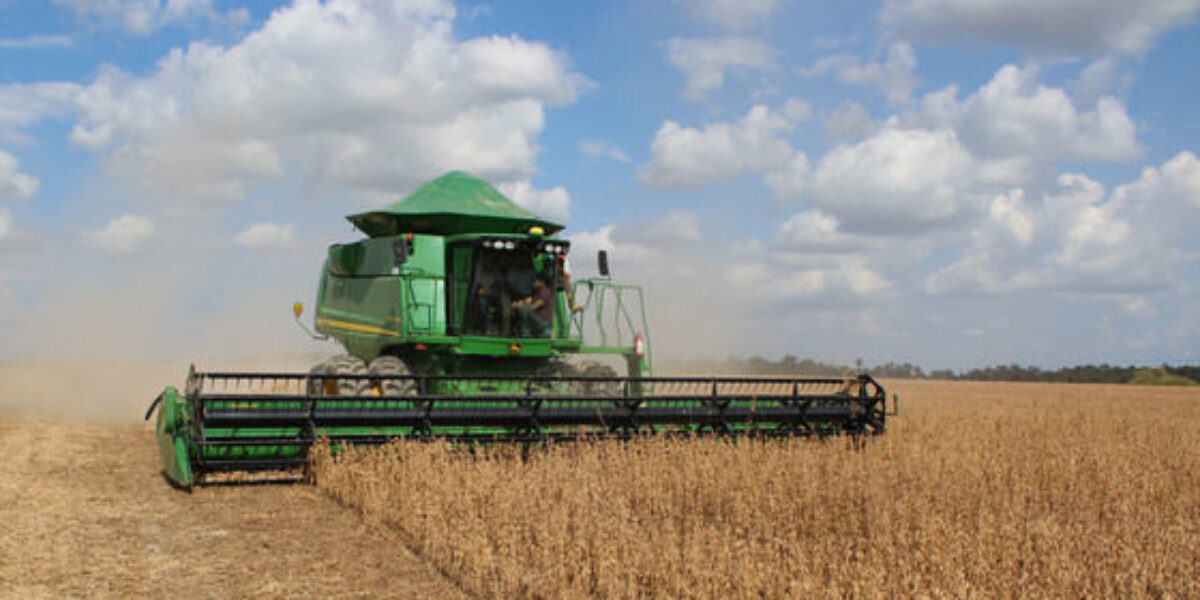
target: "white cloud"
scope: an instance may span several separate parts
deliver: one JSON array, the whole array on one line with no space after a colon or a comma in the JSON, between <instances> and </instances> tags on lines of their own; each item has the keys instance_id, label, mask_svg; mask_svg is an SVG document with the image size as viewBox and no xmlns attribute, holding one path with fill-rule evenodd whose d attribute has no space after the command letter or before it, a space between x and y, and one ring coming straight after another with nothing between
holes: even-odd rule
<instances>
[{"instance_id":1,"label":"white cloud","mask_svg":"<svg viewBox=\"0 0 1200 600\"><path fill-rule=\"evenodd\" d=\"M869 267L860 256L833 256L823 264L799 267L782 264L769 258L751 258L723 265L722 278L731 289L752 290L744 300L750 304L772 305L802 303L825 305L844 305L850 303L868 303L891 290L893 285Z\"/></svg>"},{"instance_id":2,"label":"white cloud","mask_svg":"<svg viewBox=\"0 0 1200 600\"><path fill-rule=\"evenodd\" d=\"M651 162L638 170L639 180L651 187L677 189L697 189L707 185L733 179L747 169L765 173L784 169L792 162L796 152L782 136L794 129L794 122L784 114L777 113L762 105L755 105L745 116L734 123L717 123L706 126L703 130L684 127L673 121L666 121L657 132L653 141Z\"/></svg>"},{"instance_id":3,"label":"white cloud","mask_svg":"<svg viewBox=\"0 0 1200 600\"><path fill-rule=\"evenodd\" d=\"M1062 55L1088 55L1112 53L1141 54L1149 48L1156 37L1168 29L1188 23L1200 9L1199 0L1147 0L1136 2L1125 0L1060 0L1049 2L1042 0L887 0L880 14L880 20L884 25L913 38L933 41L976 40L1019 47L1032 52Z\"/></svg>"},{"instance_id":4,"label":"white cloud","mask_svg":"<svg viewBox=\"0 0 1200 600\"><path fill-rule=\"evenodd\" d=\"M824 253L828 252L843 253L863 251L875 246L874 240L867 236L859 236L845 233L840 230L837 218L817 210L812 210L793 215L778 226L773 239L773 247L789 251L798 251Z\"/></svg>"},{"instance_id":5,"label":"white cloud","mask_svg":"<svg viewBox=\"0 0 1200 600\"><path fill-rule=\"evenodd\" d=\"M788 98L784 104L782 111L785 117L792 123L799 123L808 119L812 114L812 106L808 103L802 100L795 98Z\"/></svg>"},{"instance_id":6,"label":"white cloud","mask_svg":"<svg viewBox=\"0 0 1200 600\"><path fill-rule=\"evenodd\" d=\"M301 2L276 10L262 27L227 49L203 41L169 52L148 77L137 77L108 66L76 98L81 116L70 139L103 154L110 170L161 195L197 206L238 200L257 183L279 179L293 163L312 182L350 185L370 192L405 190L449 169L466 170L493 181L515 181L532 175L546 106L570 103L590 82L568 69L566 58L542 44L511 37L488 37L457 41L452 34L453 6L446 2L378 3L361 0L336 0L328 2Z\"/></svg>"},{"instance_id":7,"label":"white cloud","mask_svg":"<svg viewBox=\"0 0 1200 600\"><path fill-rule=\"evenodd\" d=\"M621 163L629 163L633 160L624 150L609 143L599 140L582 140L578 146L579 152L587 156L600 157L608 158Z\"/></svg>"},{"instance_id":8,"label":"white cloud","mask_svg":"<svg viewBox=\"0 0 1200 600\"><path fill-rule=\"evenodd\" d=\"M1011 188L1037 184L1054 171L1057 161L1065 159L1128 160L1143 151L1135 136L1136 128L1119 101L1109 95L1100 98L1091 112L1078 109L1064 90L1037 84L1035 70L1022 70L1010 65L1000 68L991 81L961 101L955 86L929 93L910 111L894 116L861 142L838 145L812 165L806 160L794 160L786 167L765 173L765 179L778 199L804 200L837 220L842 228L853 233L893 234L952 227L986 215L991 208L1015 220L1018 215L993 204L993 198ZM861 106L849 105L835 127L843 131L872 126Z\"/></svg>"},{"instance_id":9,"label":"white cloud","mask_svg":"<svg viewBox=\"0 0 1200 600\"><path fill-rule=\"evenodd\" d=\"M1077 106L1084 107L1095 107L1101 99L1107 96L1111 96L1124 90L1132 81L1131 75L1122 71L1120 64L1110 56L1091 62L1070 85L1072 96Z\"/></svg>"},{"instance_id":10,"label":"white cloud","mask_svg":"<svg viewBox=\"0 0 1200 600\"><path fill-rule=\"evenodd\" d=\"M39 186L38 180L19 171L19 164L15 157L0 150L0 202L27 198L37 193Z\"/></svg>"},{"instance_id":11,"label":"white cloud","mask_svg":"<svg viewBox=\"0 0 1200 600\"><path fill-rule=\"evenodd\" d=\"M12 236L14 232L10 210L4 207L0 207L0 241L4 241Z\"/></svg>"},{"instance_id":12,"label":"white cloud","mask_svg":"<svg viewBox=\"0 0 1200 600\"><path fill-rule=\"evenodd\" d=\"M928 293L975 293L998 294L1026 290L1044 284L1049 275L1030 259L1037 253L1030 248L1039 230L1038 217L1025 199L1025 192L1018 188L993 197L986 215L970 236L971 245L960 260L940 268L926 277L925 288ZM1089 194L1087 187L1094 182L1080 180L1084 187L1073 192Z\"/></svg>"},{"instance_id":13,"label":"white cloud","mask_svg":"<svg viewBox=\"0 0 1200 600\"><path fill-rule=\"evenodd\" d=\"M1026 246L1031 242L1034 231L1034 227L1029 209L1023 201L1024 194L1022 190L1015 190L1009 194L996 196L991 203L988 218L1010 235L1019 245Z\"/></svg>"},{"instance_id":14,"label":"white cloud","mask_svg":"<svg viewBox=\"0 0 1200 600\"><path fill-rule=\"evenodd\" d=\"M948 223L981 211L985 201L978 189L989 183L990 169L973 158L959 142L953 130L885 129L859 144L838 146L820 159L812 173L809 199L822 210L835 216L851 231L900 234Z\"/></svg>"},{"instance_id":15,"label":"white cloud","mask_svg":"<svg viewBox=\"0 0 1200 600\"><path fill-rule=\"evenodd\" d=\"M1035 83L1035 72L1009 65L1000 69L991 81L962 104L959 125L965 141L979 154L1001 156L1024 155L1044 155L1099 160L1128 160L1140 155L1141 148L1136 139L1136 128L1119 101L1110 96L1099 98L1095 112L1079 112L1062 88L1051 88Z\"/></svg>"},{"instance_id":16,"label":"white cloud","mask_svg":"<svg viewBox=\"0 0 1200 600\"><path fill-rule=\"evenodd\" d=\"M565 188L558 186L544 190L534 188L529 180L521 180L515 182L503 183L498 186L499 190L519 205L541 217L564 222L569 220L571 199L570 195Z\"/></svg>"},{"instance_id":17,"label":"white cloud","mask_svg":"<svg viewBox=\"0 0 1200 600\"><path fill-rule=\"evenodd\" d=\"M957 99L958 89L954 85L925 95L918 110L895 117L893 123L908 127L949 128L957 131L960 141L975 156L992 159L1016 159L1051 172L1055 160L1068 159L1124 161L1136 158L1144 150L1136 137L1136 127L1122 103L1110 95L1095 100L1095 110L1080 110L1064 89L1038 84L1036 69L1021 69L1008 64L997 71L989 82L962 101Z\"/></svg>"},{"instance_id":18,"label":"white cloud","mask_svg":"<svg viewBox=\"0 0 1200 600\"><path fill-rule=\"evenodd\" d=\"M1136 206L1149 215L1161 215L1169 221L1186 227L1185 223L1178 223L1171 213L1183 206L1200 210L1200 161L1193 152L1185 151L1179 153L1157 169L1152 167L1144 169L1138 181L1118 187L1114 192L1114 198L1119 202ZM1164 207L1172 210L1166 213L1156 211Z\"/></svg>"},{"instance_id":19,"label":"white cloud","mask_svg":"<svg viewBox=\"0 0 1200 600\"><path fill-rule=\"evenodd\" d=\"M281 224L265 222L253 224L236 235L233 240L239 245L252 248L271 249L287 248L295 245L297 241L295 229L291 224Z\"/></svg>"},{"instance_id":20,"label":"white cloud","mask_svg":"<svg viewBox=\"0 0 1200 600\"><path fill-rule=\"evenodd\" d=\"M884 62L875 62L860 64L858 60L848 54L838 54L818 60L812 67L799 70L802 76L820 76L829 71L834 71L839 81L850 84L867 84L874 85L882 91L890 104L901 104L908 101L919 82L914 74L917 64L915 55L910 45L903 42L895 42L889 46L888 55Z\"/></svg>"},{"instance_id":21,"label":"white cloud","mask_svg":"<svg viewBox=\"0 0 1200 600\"><path fill-rule=\"evenodd\" d=\"M231 10L223 16L212 7L214 0L51 0L54 4L72 9L79 18L94 19L101 23L117 25L134 34L145 35L160 27L172 23L195 19L205 19L213 21L227 20L238 24L246 19L245 9Z\"/></svg>"},{"instance_id":22,"label":"white cloud","mask_svg":"<svg viewBox=\"0 0 1200 600\"><path fill-rule=\"evenodd\" d=\"M1142 319L1150 319L1157 316L1157 312L1147 299L1142 296L1126 296L1119 300L1121 309L1130 315Z\"/></svg>"},{"instance_id":23,"label":"white cloud","mask_svg":"<svg viewBox=\"0 0 1200 600\"><path fill-rule=\"evenodd\" d=\"M126 256L134 254L153 238L155 229L154 222L149 218L139 215L128 214L112 219L103 230L85 232L85 239L89 244L114 256Z\"/></svg>"},{"instance_id":24,"label":"white cloud","mask_svg":"<svg viewBox=\"0 0 1200 600\"><path fill-rule=\"evenodd\" d=\"M612 256L612 260L621 264L652 265L663 259L663 254L657 249L635 243L620 243L613 239L619 228L614 225L605 225L595 230L575 233L571 237L571 256L575 257L572 261L576 277L585 276L592 272L591 258L600 250L606 251Z\"/></svg>"},{"instance_id":25,"label":"white cloud","mask_svg":"<svg viewBox=\"0 0 1200 600\"><path fill-rule=\"evenodd\" d=\"M924 286L929 293L1007 293L1034 289L1096 294L1146 292L1178 286L1182 266L1196 259L1196 241L1189 225L1200 219L1200 159L1184 151L1157 168L1146 168L1138 180L1117 187L1107 197L1103 186L1081 174L1060 175L1057 189L1030 203L1019 189L994 199L987 219L972 231L972 242L960 259L928 275Z\"/></svg>"},{"instance_id":26,"label":"white cloud","mask_svg":"<svg viewBox=\"0 0 1200 600\"><path fill-rule=\"evenodd\" d=\"M779 0L678 0L682 3L687 5L701 17L709 22L731 30L741 30L766 20Z\"/></svg>"},{"instance_id":27,"label":"white cloud","mask_svg":"<svg viewBox=\"0 0 1200 600\"><path fill-rule=\"evenodd\" d=\"M757 39L738 37L720 38L672 38L667 41L668 61L687 75L688 81L683 96L697 101L707 93L721 88L724 84L726 73L735 69L758 71L770 70L775 67L774 52L769 45Z\"/></svg>"},{"instance_id":28,"label":"white cloud","mask_svg":"<svg viewBox=\"0 0 1200 600\"><path fill-rule=\"evenodd\" d=\"M627 225L606 225L593 231L579 232L572 235L572 256L590 258L600 250L607 250L615 259L627 264L645 266L661 265L673 257L679 257L683 248L697 243L702 239L698 213L686 210L675 210L651 219ZM582 268L587 269L591 266L584 264Z\"/></svg>"},{"instance_id":29,"label":"white cloud","mask_svg":"<svg viewBox=\"0 0 1200 600\"><path fill-rule=\"evenodd\" d=\"M69 83L36 83L32 84L15 83L0 86L0 140L9 139L18 142L27 140L20 130L46 117L69 115L74 108L75 98L82 88L78 85Z\"/></svg>"},{"instance_id":30,"label":"white cloud","mask_svg":"<svg viewBox=\"0 0 1200 600\"><path fill-rule=\"evenodd\" d=\"M18 38L0 38L0 48L5 49L33 49L56 48L66 48L72 45L71 37L65 35L35 34L27 36Z\"/></svg>"},{"instance_id":31,"label":"white cloud","mask_svg":"<svg viewBox=\"0 0 1200 600\"><path fill-rule=\"evenodd\" d=\"M771 189L774 196L778 199L785 200L794 200L800 198L807 189L811 175L811 167L807 156L802 152L795 152L790 160L780 168L769 171L764 176L764 181Z\"/></svg>"},{"instance_id":32,"label":"white cloud","mask_svg":"<svg viewBox=\"0 0 1200 600\"><path fill-rule=\"evenodd\" d=\"M860 102L854 101L847 101L840 105L825 123L825 130L834 137L844 139L858 139L869 136L875 132L878 126Z\"/></svg>"}]
</instances>

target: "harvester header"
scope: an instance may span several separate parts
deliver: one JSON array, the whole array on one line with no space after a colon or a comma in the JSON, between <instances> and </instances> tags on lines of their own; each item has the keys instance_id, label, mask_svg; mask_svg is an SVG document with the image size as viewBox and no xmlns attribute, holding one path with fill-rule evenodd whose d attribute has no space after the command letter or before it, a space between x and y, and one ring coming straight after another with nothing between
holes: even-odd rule
<instances>
[{"instance_id":1,"label":"harvester header","mask_svg":"<svg viewBox=\"0 0 1200 600\"><path fill-rule=\"evenodd\" d=\"M626 438L647 434L805 436L880 434L885 430L887 394L870 376L777 379L653 377L649 334L641 287L610 280L605 256L600 257L601 278L572 280L568 257L571 242L557 236L564 227L522 209L485 181L453 171L427 183L396 204L347 217L367 238L330 246L317 289L315 331L341 345L345 352L319 363L306 373L190 373L182 391L170 386L152 404L146 418L158 407L157 432L164 474L177 485L188 487L211 472L287 469L305 465L308 448L322 436L338 443L377 443L392 439L452 439L466 443L558 441L598 436ZM304 308L298 302L293 308L298 322Z\"/></svg>"}]
</instances>

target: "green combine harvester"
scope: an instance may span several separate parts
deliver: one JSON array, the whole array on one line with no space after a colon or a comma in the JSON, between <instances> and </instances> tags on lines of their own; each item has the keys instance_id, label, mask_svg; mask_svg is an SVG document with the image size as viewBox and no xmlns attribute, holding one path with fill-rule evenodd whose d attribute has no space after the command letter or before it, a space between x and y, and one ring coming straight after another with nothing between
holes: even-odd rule
<instances>
[{"instance_id":1,"label":"green combine harvester","mask_svg":"<svg viewBox=\"0 0 1200 600\"><path fill-rule=\"evenodd\" d=\"M610 281L605 252L598 255L600 278L571 280L568 260L569 241L556 236L564 227L526 212L485 181L454 171L429 182L405 199L382 209L347 217L367 238L329 247L317 294L315 328L320 335L337 341L346 351L302 373L189 372L183 391L168 386L146 412L147 420L157 407L156 431L164 475L174 484L187 488L212 473L290 470L305 467L309 447L323 437L334 443L380 443L395 439L447 439L469 444L497 441L528 443L599 437L629 438L654 434L784 436L864 435L884 433L887 401L883 388L867 374L844 378L770 378L654 377L641 287ZM299 324L303 307L297 303L294 313Z\"/></svg>"}]
</instances>

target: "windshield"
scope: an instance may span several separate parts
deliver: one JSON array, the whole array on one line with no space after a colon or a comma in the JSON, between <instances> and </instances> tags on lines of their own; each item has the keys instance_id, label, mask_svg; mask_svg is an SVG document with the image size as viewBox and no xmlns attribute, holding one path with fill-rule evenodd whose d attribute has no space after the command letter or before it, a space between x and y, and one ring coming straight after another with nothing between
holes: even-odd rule
<instances>
[{"instance_id":1,"label":"windshield","mask_svg":"<svg viewBox=\"0 0 1200 600\"><path fill-rule=\"evenodd\" d=\"M513 248L477 247L469 287L463 332L468 335L511 337L550 337L558 278L557 269L547 268L554 262L528 245L518 244Z\"/></svg>"}]
</instances>

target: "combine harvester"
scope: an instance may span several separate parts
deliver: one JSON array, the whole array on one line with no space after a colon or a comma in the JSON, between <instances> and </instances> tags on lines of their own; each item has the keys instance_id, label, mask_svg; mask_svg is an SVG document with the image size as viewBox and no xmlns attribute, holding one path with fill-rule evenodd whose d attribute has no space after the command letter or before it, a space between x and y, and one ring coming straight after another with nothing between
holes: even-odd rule
<instances>
[{"instance_id":1,"label":"combine harvester","mask_svg":"<svg viewBox=\"0 0 1200 600\"><path fill-rule=\"evenodd\" d=\"M736 378L654 377L641 288L609 280L606 253L599 253L599 278L571 281L567 259L569 241L553 236L564 227L526 212L484 181L456 171L431 181L397 204L347 218L368 238L329 247L317 294L315 328L342 345L346 353L321 362L308 373L189 373L183 391L168 386L147 411L147 420L157 407L157 436L164 475L177 486L189 487L211 473L286 470L305 467L309 447L323 437L334 443L379 443L394 439L447 439L467 443L505 441L526 443L596 437L630 438L650 434L789 436L859 435L884 433L887 401L883 388L867 374L848 378ZM598 361L569 362L568 358L605 357L626 369L623 376ZM303 307L297 303L294 312L299 325Z\"/></svg>"}]
</instances>

